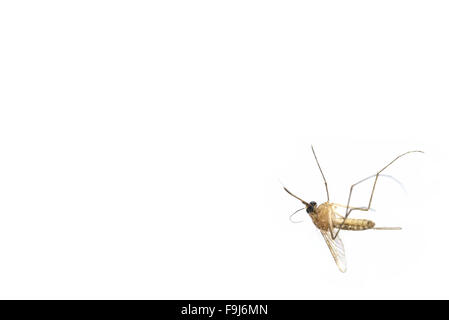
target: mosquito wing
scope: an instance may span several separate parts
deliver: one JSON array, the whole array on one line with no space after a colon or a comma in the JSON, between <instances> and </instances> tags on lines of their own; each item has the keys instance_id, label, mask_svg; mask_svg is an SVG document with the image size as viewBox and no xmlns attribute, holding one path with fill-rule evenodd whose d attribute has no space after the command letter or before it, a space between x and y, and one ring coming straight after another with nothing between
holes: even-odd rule
<instances>
[{"instance_id":1,"label":"mosquito wing","mask_svg":"<svg viewBox=\"0 0 449 320\"><path fill-rule=\"evenodd\" d=\"M332 239L332 235L331 235L330 231L328 231L320 230L320 231L324 238L338 267L341 272L346 272L346 263L345 252L343 243L339 237L337 236L334 241L334 239Z\"/></svg>"}]
</instances>

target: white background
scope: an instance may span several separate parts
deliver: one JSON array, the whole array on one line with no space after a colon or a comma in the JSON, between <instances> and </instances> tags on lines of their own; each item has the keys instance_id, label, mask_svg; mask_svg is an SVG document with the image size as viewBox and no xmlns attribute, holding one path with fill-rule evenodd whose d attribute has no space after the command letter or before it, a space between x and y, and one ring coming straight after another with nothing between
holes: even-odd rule
<instances>
[{"instance_id":1,"label":"white background","mask_svg":"<svg viewBox=\"0 0 449 320\"><path fill-rule=\"evenodd\" d=\"M444 1L238 1L7 1L0 4L0 298L204 299L417 298L449 298L448 207L447 201L448 129L446 110L449 102L449 5ZM346 202L350 184L374 173L402 152L419 149L427 153L406 155L385 172L402 183L405 191L392 179L380 178L374 199L375 212L356 214L373 220L380 226L403 226L403 231L342 232L348 263L348 273L339 273L321 236L306 215L304 224L291 224L289 215L302 206L282 190L281 182L306 200L325 201L324 186L309 147L313 144L329 183L331 201ZM358 189L353 204L367 205L370 183Z\"/></svg>"}]
</instances>

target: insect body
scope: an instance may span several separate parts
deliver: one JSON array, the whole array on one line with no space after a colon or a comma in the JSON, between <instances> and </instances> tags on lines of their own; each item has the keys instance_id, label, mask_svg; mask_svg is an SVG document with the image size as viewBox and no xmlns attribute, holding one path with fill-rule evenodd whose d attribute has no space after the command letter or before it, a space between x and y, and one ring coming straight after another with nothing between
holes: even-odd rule
<instances>
[{"instance_id":1,"label":"insect body","mask_svg":"<svg viewBox=\"0 0 449 320\"><path fill-rule=\"evenodd\" d=\"M374 228L375 224L373 221L365 219L350 219L348 218L343 224L343 219L341 218L337 218L334 223L338 224L336 225L341 225L341 229L345 230L358 231L372 229Z\"/></svg>"},{"instance_id":2,"label":"insect body","mask_svg":"<svg viewBox=\"0 0 449 320\"><path fill-rule=\"evenodd\" d=\"M353 219L347 218L344 222L343 216L340 215L335 211L338 205L329 202L325 202L319 206L309 214L315 225L321 230L327 230L332 229L336 226L344 230L365 230L374 228L375 224L373 221L365 219Z\"/></svg>"},{"instance_id":3,"label":"insect body","mask_svg":"<svg viewBox=\"0 0 449 320\"><path fill-rule=\"evenodd\" d=\"M373 221L365 219L356 219L348 218L349 214L354 210L362 211L366 211L370 210L373 196L375 188L378 178L383 171L395 161L406 154L413 152L423 152L421 151L410 151L398 156L386 166L374 175L375 178L369 202L368 207L353 207L349 206L353 188L360 183L374 176L371 176L352 185L350 189L347 205L343 205L329 202L329 195L327 183L313 148L312 146L312 151L323 178L325 185L327 196L327 201L317 206L316 201L307 202L292 193L284 187L284 190L294 197L302 202L305 206L306 211L311 218L314 224L319 230L323 236L340 271L346 272L346 263L344 245L338 235L341 230L359 231L371 229L378 230L399 230L402 228L396 227L376 227ZM346 211L344 216L340 215L336 210L343 207Z\"/></svg>"}]
</instances>

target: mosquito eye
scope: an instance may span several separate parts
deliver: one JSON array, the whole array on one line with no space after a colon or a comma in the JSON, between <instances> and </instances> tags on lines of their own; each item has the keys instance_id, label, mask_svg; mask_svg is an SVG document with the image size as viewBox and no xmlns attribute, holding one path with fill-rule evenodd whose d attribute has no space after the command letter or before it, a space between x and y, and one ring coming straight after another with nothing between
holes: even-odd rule
<instances>
[{"instance_id":1,"label":"mosquito eye","mask_svg":"<svg viewBox=\"0 0 449 320\"><path fill-rule=\"evenodd\" d=\"M307 213L311 213L313 212L315 207L316 207L316 202L313 201L309 203L311 204L307 207L306 211Z\"/></svg>"}]
</instances>

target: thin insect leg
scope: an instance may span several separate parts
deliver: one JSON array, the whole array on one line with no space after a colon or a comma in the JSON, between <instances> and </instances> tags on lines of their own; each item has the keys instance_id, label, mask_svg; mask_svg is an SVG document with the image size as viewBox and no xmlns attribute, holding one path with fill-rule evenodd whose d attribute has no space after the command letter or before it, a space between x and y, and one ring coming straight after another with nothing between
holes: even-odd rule
<instances>
[{"instance_id":1,"label":"thin insect leg","mask_svg":"<svg viewBox=\"0 0 449 320\"><path fill-rule=\"evenodd\" d=\"M349 195L346 207L346 213L344 218L341 224L340 223L338 229L334 237L333 238L334 240L337 236L349 215L353 210L365 211L369 211L371 206L373 196L378 178L381 172L382 172L398 159L405 155L410 153L417 152L424 153L421 151L409 151L407 152L402 154L398 156L379 171L376 173L374 182L368 205L367 207L360 207L350 208L349 204L351 199L352 193L354 187L362 182L364 182L367 178L361 180L351 186L350 189Z\"/></svg>"},{"instance_id":2,"label":"thin insect leg","mask_svg":"<svg viewBox=\"0 0 449 320\"><path fill-rule=\"evenodd\" d=\"M382 174L380 174L379 177L386 177L393 180L395 182L399 184L401 188L405 191L405 188L401 182L394 177L390 175ZM375 174L372 175L358 182L359 183L361 183L375 177L377 175Z\"/></svg>"},{"instance_id":3,"label":"thin insect leg","mask_svg":"<svg viewBox=\"0 0 449 320\"><path fill-rule=\"evenodd\" d=\"M379 174L379 177L384 177L389 178L393 180L400 185L400 186L405 192L405 189L402 183L398 180L392 176L390 175L383 174ZM359 184L377 176L374 174L364 179L360 180L357 184ZM346 205L335 203L332 204L334 205L341 208L348 208ZM360 208L361 207L355 207L349 206L349 209L353 209L356 210ZM372 208L369 209L374 211L376 211ZM366 211L368 211L367 209Z\"/></svg>"},{"instance_id":4,"label":"thin insect leg","mask_svg":"<svg viewBox=\"0 0 449 320\"><path fill-rule=\"evenodd\" d=\"M348 207L345 205L334 203L333 204L334 206L347 209ZM349 209L357 209L360 207L351 207L350 205Z\"/></svg>"},{"instance_id":5,"label":"thin insect leg","mask_svg":"<svg viewBox=\"0 0 449 320\"><path fill-rule=\"evenodd\" d=\"M313 147L314 146L311 146L313 154L315 158L317 164L322 175L325 185L327 196L327 202L329 202L329 195L327 182L322 170L319 163Z\"/></svg>"},{"instance_id":6,"label":"thin insect leg","mask_svg":"<svg viewBox=\"0 0 449 320\"><path fill-rule=\"evenodd\" d=\"M331 238L335 240L336 236L337 238L338 232L334 237L333 230L334 230L333 221L330 214L329 216L328 214L328 218L329 230L331 234Z\"/></svg>"},{"instance_id":7,"label":"thin insect leg","mask_svg":"<svg viewBox=\"0 0 449 320\"><path fill-rule=\"evenodd\" d=\"M338 213L336 211L335 214L338 219L339 218L343 219L344 217Z\"/></svg>"},{"instance_id":8,"label":"thin insect leg","mask_svg":"<svg viewBox=\"0 0 449 320\"><path fill-rule=\"evenodd\" d=\"M402 228L400 227L376 227L372 228L372 230L402 230Z\"/></svg>"}]
</instances>

